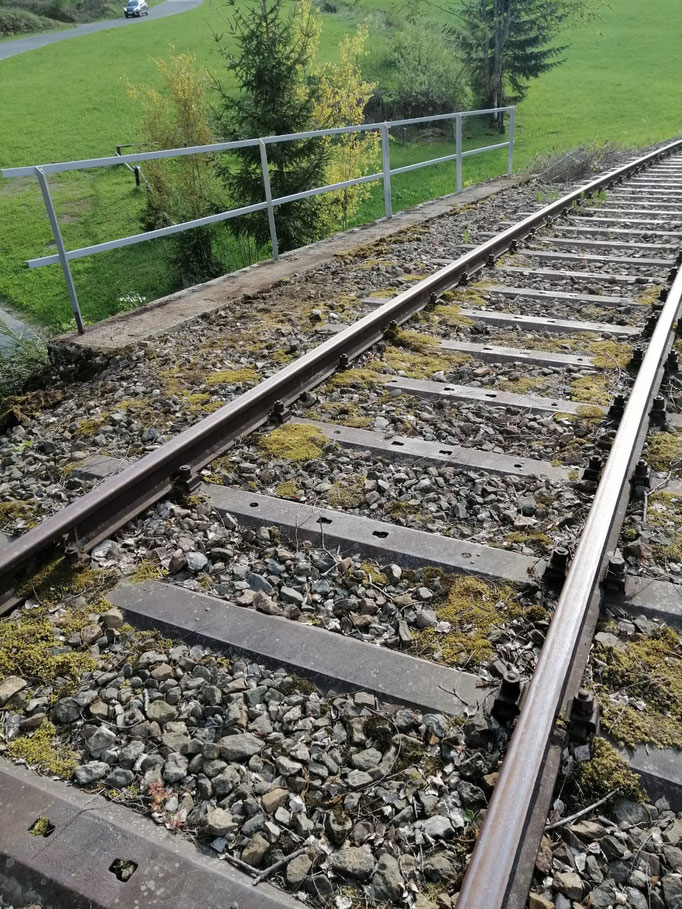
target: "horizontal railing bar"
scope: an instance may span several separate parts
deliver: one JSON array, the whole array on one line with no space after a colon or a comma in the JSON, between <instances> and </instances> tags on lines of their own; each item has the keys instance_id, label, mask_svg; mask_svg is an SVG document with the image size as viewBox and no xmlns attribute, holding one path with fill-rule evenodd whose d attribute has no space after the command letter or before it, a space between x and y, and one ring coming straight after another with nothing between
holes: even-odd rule
<instances>
[{"instance_id":1,"label":"horizontal railing bar","mask_svg":"<svg viewBox=\"0 0 682 909\"><path fill-rule=\"evenodd\" d=\"M457 159L457 153L449 155L395 168L390 170L391 176L407 172L428 166L444 163ZM501 148L510 147L508 142L493 145L462 152L461 156L462 158L484 152Z\"/></svg>"},{"instance_id":2,"label":"horizontal railing bar","mask_svg":"<svg viewBox=\"0 0 682 909\"><path fill-rule=\"evenodd\" d=\"M90 246L67 251L65 256L69 260L82 258L90 255L132 245L149 240L171 235L190 229L227 220L239 216L264 210L268 207L266 201L249 206L177 224L147 232L129 236L118 240L108 241ZM59 256L51 255L27 261L27 265L31 269L59 262Z\"/></svg>"},{"instance_id":3,"label":"horizontal railing bar","mask_svg":"<svg viewBox=\"0 0 682 909\"><path fill-rule=\"evenodd\" d=\"M90 255L132 245L149 240L165 237L182 231L227 220L231 218L267 209L267 201L252 205L151 231L68 251L66 255L69 260L78 259ZM335 191L360 184L381 179L383 175L379 173L366 176L279 198L273 200L272 205L280 205L306 198L322 193ZM57 263L60 259L56 254L27 261L28 267L32 269Z\"/></svg>"},{"instance_id":4,"label":"horizontal railing bar","mask_svg":"<svg viewBox=\"0 0 682 909\"><path fill-rule=\"evenodd\" d=\"M504 112L512 110L511 106L506 107L458 112L447 114L429 116L393 121L387 121L387 125L391 128L406 125L433 122L454 119L459 116L463 118L466 117L485 115L493 113Z\"/></svg>"},{"instance_id":5,"label":"horizontal railing bar","mask_svg":"<svg viewBox=\"0 0 682 909\"><path fill-rule=\"evenodd\" d=\"M9 168L3 168L0 172L4 178L11 178L34 175L38 165L45 174L98 167L114 166L126 163L161 159L203 153L229 151L241 148L258 146L261 140L256 138L157 151L132 153L99 158L57 163ZM269 144L364 131L382 130L383 123L372 123L274 136L262 137L262 141ZM389 129L398 126L466 117L509 111L512 107L505 107L476 111L466 111L407 120L387 121Z\"/></svg>"},{"instance_id":6,"label":"horizontal railing bar","mask_svg":"<svg viewBox=\"0 0 682 909\"><path fill-rule=\"evenodd\" d=\"M447 162L458 159L457 153L453 153L453 154L445 156L395 168L392 168L390 172L391 176L407 172L429 166Z\"/></svg>"},{"instance_id":7,"label":"horizontal railing bar","mask_svg":"<svg viewBox=\"0 0 682 909\"><path fill-rule=\"evenodd\" d=\"M493 150L495 150L509 147L510 143L508 142L504 142L496 144L479 148L469 150L462 152L462 158Z\"/></svg>"},{"instance_id":8,"label":"horizontal railing bar","mask_svg":"<svg viewBox=\"0 0 682 909\"><path fill-rule=\"evenodd\" d=\"M276 206L304 199L320 194L339 190L361 184L382 179L384 174L382 172L373 174L313 189L273 199L272 204Z\"/></svg>"}]
</instances>

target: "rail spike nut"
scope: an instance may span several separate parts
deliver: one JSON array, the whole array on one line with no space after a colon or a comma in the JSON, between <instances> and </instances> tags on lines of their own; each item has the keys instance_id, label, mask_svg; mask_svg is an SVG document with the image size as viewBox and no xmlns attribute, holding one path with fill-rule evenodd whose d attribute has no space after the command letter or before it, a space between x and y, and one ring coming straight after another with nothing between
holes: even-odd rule
<instances>
[{"instance_id":1,"label":"rail spike nut","mask_svg":"<svg viewBox=\"0 0 682 909\"><path fill-rule=\"evenodd\" d=\"M567 575L570 553L566 547L556 547L552 552L549 561L546 566L542 578L544 583L552 587L560 589L563 585Z\"/></svg>"},{"instance_id":2,"label":"rail spike nut","mask_svg":"<svg viewBox=\"0 0 682 909\"><path fill-rule=\"evenodd\" d=\"M502 724L508 723L515 719L519 712L519 705L522 689L520 675L514 670L507 670L503 673L501 684L492 707L492 715Z\"/></svg>"},{"instance_id":3,"label":"rail spike nut","mask_svg":"<svg viewBox=\"0 0 682 909\"><path fill-rule=\"evenodd\" d=\"M570 717L570 732L571 738L574 742L585 743L599 732L599 703L591 692L582 688L573 699Z\"/></svg>"}]
</instances>

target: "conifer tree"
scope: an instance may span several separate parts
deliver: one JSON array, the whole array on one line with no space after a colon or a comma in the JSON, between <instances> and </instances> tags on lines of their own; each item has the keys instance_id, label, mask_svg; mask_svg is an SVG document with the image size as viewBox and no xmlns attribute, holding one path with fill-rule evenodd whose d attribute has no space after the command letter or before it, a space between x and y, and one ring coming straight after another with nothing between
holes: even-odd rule
<instances>
[{"instance_id":1,"label":"conifer tree","mask_svg":"<svg viewBox=\"0 0 682 909\"><path fill-rule=\"evenodd\" d=\"M249 0L237 9L230 24L234 50L225 43L222 35L214 35L228 71L236 78L238 89L236 96L230 87L216 83L220 98L220 108L217 112L220 135L228 139L240 139L309 131L316 128L315 113L318 100L315 80L306 80L306 74L315 52L319 30L318 14L309 0L299 0L291 12L286 15L284 0ZM321 138L268 144L269 172L273 198L280 197L323 185L329 147ZM279 249L285 252L318 238L322 208L318 197L278 206L276 215ZM234 151L234 160L221 166L222 176L235 204L242 206L264 201L264 190L259 149L255 147ZM266 213L256 213L231 220L230 227L240 237L253 237L258 247L268 245L270 238Z\"/></svg>"}]
</instances>

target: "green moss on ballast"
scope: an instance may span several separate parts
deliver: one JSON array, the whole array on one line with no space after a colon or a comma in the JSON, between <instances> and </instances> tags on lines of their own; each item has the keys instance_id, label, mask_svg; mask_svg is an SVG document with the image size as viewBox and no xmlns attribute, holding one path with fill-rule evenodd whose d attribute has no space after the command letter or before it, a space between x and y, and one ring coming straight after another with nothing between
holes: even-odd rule
<instances>
[{"instance_id":1,"label":"green moss on ballast","mask_svg":"<svg viewBox=\"0 0 682 909\"><path fill-rule=\"evenodd\" d=\"M652 469L664 472L672 471L673 475L680 476L682 464L682 429L672 432L660 432L649 435L644 454L644 458Z\"/></svg>"},{"instance_id":2,"label":"green moss on ballast","mask_svg":"<svg viewBox=\"0 0 682 909\"><path fill-rule=\"evenodd\" d=\"M299 493L299 488L295 480L288 480L280 483L276 486L275 491L277 495L283 498L296 498Z\"/></svg>"},{"instance_id":3,"label":"green moss on ballast","mask_svg":"<svg viewBox=\"0 0 682 909\"><path fill-rule=\"evenodd\" d=\"M60 654L60 642L52 621L25 612L18 619L6 620L0 623L0 679L13 675L19 676L33 685L42 685L54 682L58 678L62 679L61 688L65 688L78 681L84 673L94 668L95 664L89 653L69 650ZM88 615L81 615L81 621L63 630L66 634L75 632L78 628L90 623Z\"/></svg>"},{"instance_id":4,"label":"green moss on ballast","mask_svg":"<svg viewBox=\"0 0 682 909\"><path fill-rule=\"evenodd\" d=\"M327 493L327 499L330 505L339 508L355 508L362 504L364 500L364 485L367 474L356 474L352 473L342 478L344 479L333 484Z\"/></svg>"},{"instance_id":5,"label":"green moss on ballast","mask_svg":"<svg viewBox=\"0 0 682 909\"><path fill-rule=\"evenodd\" d=\"M43 606L56 606L66 597L80 595L92 598L101 595L114 586L119 576L113 571L103 571L89 568L82 562L74 566L68 563L65 557L59 556L47 562L37 571L23 578L17 586L17 592L20 597L34 596Z\"/></svg>"},{"instance_id":6,"label":"green moss on ballast","mask_svg":"<svg viewBox=\"0 0 682 909\"><path fill-rule=\"evenodd\" d=\"M34 769L41 772L66 779L70 778L78 762L78 754L67 746L59 743L55 739L56 729L51 723L45 721L31 734L20 736L12 740L7 747L7 755L10 760L23 760Z\"/></svg>"},{"instance_id":7,"label":"green moss on ballast","mask_svg":"<svg viewBox=\"0 0 682 909\"><path fill-rule=\"evenodd\" d=\"M423 353L412 352L395 347L388 347L384 355L384 361L390 368L398 372L402 372L407 376L414 378L425 379L430 377L437 372L449 372L454 368L470 361L471 357L464 354L445 352L439 355L427 355Z\"/></svg>"},{"instance_id":8,"label":"green moss on ballast","mask_svg":"<svg viewBox=\"0 0 682 909\"><path fill-rule=\"evenodd\" d=\"M618 791L619 796L641 801L644 797L638 776L630 768L628 763L609 742L602 738L596 738L593 743L593 754L591 760L579 763L576 775L576 780L587 803L599 800L614 790Z\"/></svg>"},{"instance_id":9,"label":"green moss on ballast","mask_svg":"<svg viewBox=\"0 0 682 909\"><path fill-rule=\"evenodd\" d=\"M682 496L671 492L659 491L649 496L648 503L647 520L650 525L659 529L669 538L670 543L651 542L651 547L655 557L660 560L669 559L678 562L682 561Z\"/></svg>"},{"instance_id":10,"label":"green moss on ballast","mask_svg":"<svg viewBox=\"0 0 682 909\"><path fill-rule=\"evenodd\" d=\"M474 325L474 321L466 316L462 315L460 307L451 303L450 305L439 305L434 308L433 313L437 320L441 321L450 326L455 327L470 327Z\"/></svg>"},{"instance_id":11,"label":"green moss on ballast","mask_svg":"<svg viewBox=\"0 0 682 909\"><path fill-rule=\"evenodd\" d=\"M322 454L324 445L329 441L325 434L318 428L310 425L290 422L283 425L261 437L258 444L262 451L272 458L281 459L298 462L319 458Z\"/></svg>"},{"instance_id":12,"label":"green moss on ballast","mask_svg":"<svg viewBox=\"0 0 682 909\"><path fill-rule=\"evenodd\" d=\"M609 406L611 399L611 394L609 390L609 382L605 376L592 374L577 378L571 384L571 399L576 402L599 406Z\"/></svg>"},{"instance_id":13,"label":"green moss on ballast","mask_svg":"<svg viewBox=\"0 0 682 909\"><path fill-rule=\"evenodd\" d=\"M448 622L452 627L447 633L437 632L433 627L414 632L413 649L418 655L436 659L449 665L477 664L491 657L495 651L489 639L490 632L522 614L516 599L517 590L511 584L495 585L474 577L456 577L446 580L448 591L445 601L435 609L439 622Z\"/></svg>"},{"instance_id":14,"label":"green moss on ballast","mask_svg":"<svg viewBox=\"0 0 682 909\"><path fill-rule=\"evenodd\" d=\"M206 379L206 384L213 386L219 384L239 384L254 383L258 381L258 375L253 368L234 368L220 371L209 375Z\"/></svg>"},{"instance_id":15,"label":"green moss on ballast","mask_svg":"<svg viewBox=\"0 0 682 909\"><path fill-rule=\"evenodd\" d=\"M602 705L602 725L606 733L617 743L631 747L641 744L682 748L682 651L678 635L670 628L663 626L654 632L627 643L621 648L595 645L595 654L603 666L600 679L600 698ZM623 695L635 703L624 705Z\"/></svg>"}]
</instances>

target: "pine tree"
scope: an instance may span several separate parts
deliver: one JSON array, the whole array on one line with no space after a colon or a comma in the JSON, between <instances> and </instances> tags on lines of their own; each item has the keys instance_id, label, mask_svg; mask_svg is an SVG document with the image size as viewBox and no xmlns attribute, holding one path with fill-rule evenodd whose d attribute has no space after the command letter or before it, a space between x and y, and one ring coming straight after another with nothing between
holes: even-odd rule
<instances>
[{"instance_id":1,"label":"pine tree","mask_svg":"<svg viewBox=\"0 0 682 909\"><path fill-rule=\"evenodd\" d=\"M315 81L306 82L306 72L315 53L319 31L318 15L309 0L300 0L289 15L284 14L284 0L251 0L235 12L230 31L237 50L232 53L219 34L214 36L229 72L237 79L238 94L217 82L221 109L217 112L220 134L230 140L309 131L316 128L315 113L318 99ZM321 138L268 144L269 172L273 198L284 196L323 185L329 147ZM280 251L286 251L317 239L322 209L318 197L281 205L276 210L277 233ZM221 174L235 205L244 206L264 201L264 190L259 149L255 147L234 151L235 162L222 165ZM230 220L231 229L242 239L252 237L259 247L266 246L270 238L266 213L257 213Z\"/></svg>"},{"instance_id":2,"label":"pine tree","mask_svg":"<svg viewBox=\"0 0 682 909\"><path fill-rule=\"evenodd\" d=\"M525 95L529 81L563 63L562 55L567 46L552 44L570 12L569 5L561 0L466 0L460 11L460 24L455 29L464 58L468 61L472 79L472 86L482 108L500 107L520 101ZM502 116L496 119L502 129Z\"/></svg>"}]
</instances>

